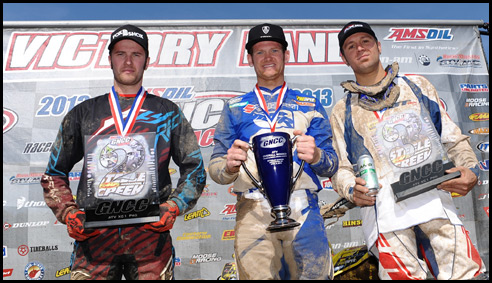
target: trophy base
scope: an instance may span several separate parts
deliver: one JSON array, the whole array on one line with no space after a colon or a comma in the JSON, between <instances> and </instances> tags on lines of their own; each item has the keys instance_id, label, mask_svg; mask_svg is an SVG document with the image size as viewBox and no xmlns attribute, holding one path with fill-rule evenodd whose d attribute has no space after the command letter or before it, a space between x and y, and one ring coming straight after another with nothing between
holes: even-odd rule
<instances>
[{"instance_id":1,"label":"trophy base","mask_svg":"<svg viewBox=\"0 0 492 283\"><path fill-rule=\"evenodd\" d=\"M399 187L396 183L391 185L395 196L396 202L399 202L409 198L415 196L433 189L438 185L443 182L451 179L460 177L461 175L460 170L452 173L446 174L429 182L419 185L412 187Z\"/></svg>"},{"instance_id":2,"label":"trophy base","mask_svg":"<svg viewBox=\"0 0 492 283\"><path fill-rule=\"evenodd\" d=\"M276 219L270 223L266 230L272 232L280 231L290 229L300 225L298 222L288 217L289 216L291 211L289 206L285 206L283 205L281 206L273 207L271 215Z\"/></svg>"},{"instance_id":3,"label":"trophy base","mask_svg":"<svg viewBox=\"0 0 492 283\"><path fill-rule=\"evenodd\" d=\"M272 232L274 232L286 230L299 226L301 224L290 218L285 218L287 219L279 219L271 222L271 223L267 228L266 230Z\"/></svg>"}]
</instances>

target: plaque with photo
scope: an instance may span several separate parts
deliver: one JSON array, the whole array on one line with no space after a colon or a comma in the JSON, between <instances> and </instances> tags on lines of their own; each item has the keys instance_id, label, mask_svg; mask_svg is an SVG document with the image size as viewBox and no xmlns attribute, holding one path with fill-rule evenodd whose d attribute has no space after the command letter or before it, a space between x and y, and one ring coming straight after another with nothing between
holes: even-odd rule
<instances>
[{"instance_id":1,"label":"plaque with photo","mask_svg":"<svg viewBox=\"0 0 492 283\"><path fill-rule=\"evenodd\" d=\"M385 117L372 125L368 125L368 128L374 130L373 141L378 151L379 158L385 158L390 165L392 173L391 186L396 202L399 202L412 197L436 188L437 185L449 179L458 177L460 173L446 174L445 171L455 166L449 159L425 106L420 109L413 107L409 107L400 112L385 113Z\"/></svg>"},{"instance_id":2,"label":"plaque with photo","mask_svg":"<svg viewBox=\"0 0 492 283\"><path fill-rule=\"evenodd\" d=\"M461 176L459 172L455 172L448 175L445 171L456 166L449 159L438 134L428 114L427 110L424 107L422 113L417 113L411 110L405 113L398 114L396 119L385 121L382 132L386 139L398 142L389 151L389 159L396 168L395 173L396 180L391 185L395 197L396 203L436 188L437 185L447 180Z\"/></svg>"},{"instance_id":3,"label":"plaque with photo","mask_svg":"<svg viewBox=\"0 0 492 283\"><path fill-rule=\"evenodd\" d=\"M118 226L154 222L159 220L159 201L157 189L157 173L154 148L155 133L140 133L123 136L116 135L94 136L86 136L86 154L85 158L87 169L87 194L84 201L84 210L86 214L85 228Z\"/></svg>"}]
</instances>

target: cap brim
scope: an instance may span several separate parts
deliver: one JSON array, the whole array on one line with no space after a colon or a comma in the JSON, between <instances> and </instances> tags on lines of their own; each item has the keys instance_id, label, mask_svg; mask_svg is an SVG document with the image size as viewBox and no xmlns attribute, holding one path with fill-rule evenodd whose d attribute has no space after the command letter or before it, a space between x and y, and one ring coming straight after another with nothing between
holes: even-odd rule
<instances>
[{"instance_id":1,"label":"cap brim","mask_svg":"<svg viewBox=\"0 0 492 283\"><path fill-rule=\"evenodd\" d=\"M287 49L288 43L284 40L283 40L275 38L261 38L254 40L247 43L245 47L248 50L250 50L256 43L264 41L274 41L279 43L283 45L285 49L286 47Z\"/></svg>"},{"instance_id":2,"label":"cap brim","mask_svg":"<svg viewBox=\"0 0 492 283\"><path fill-rule=\"evenodd\" d=\"M130 37L120 37L122 38L118 38L112 41L111 42L109 46L108 45L108 50L111 51L116 43L120 42L119 41L127 39L127 40L131 40L137 43L147 52L148 52L147 48L144 46L139 42Z\"/></svg>"},{"instance_id":3,"label":"cap brim","mask_svg":"<svg viewBox=\"0 0 492 283\"><path fill-rule=\"evenodd\" d=\"M344 35L344 39L343 42L340 42L340 48L344 47L343 46L343 43L352 35L356 33L360 33L360 32L368 34L375 38L377 41L377 38L374 32L365 28L359 27L355 28L354 28L349 31Z\"/></svg>"}]
</instances>

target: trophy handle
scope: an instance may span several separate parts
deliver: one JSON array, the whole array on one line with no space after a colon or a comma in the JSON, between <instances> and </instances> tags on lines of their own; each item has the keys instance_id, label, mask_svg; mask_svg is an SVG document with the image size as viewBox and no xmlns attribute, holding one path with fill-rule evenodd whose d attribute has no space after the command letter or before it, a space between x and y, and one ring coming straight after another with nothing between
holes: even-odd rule
<instances>
[{"instance_id":1,"label":"trophy handle","mask_svg":"<svg viewBox=\"0 0 492 283\"><path fill-rule=\"evenodd\" d=\"M241 162L241 165L242 167L245 171L249 177L252 181L252 182L263 194L263 189L261 185L261 182L257 180L256 179L248 169L247 169L245 164L243 163L245 162Z\"/></svg>"},{"instance_id":2,"label":"trophy handle","mask_svg":"<svg viewBox=\"0 0 492 283\"><path fill-rule=\"evenodd\" d=\"M296 183L303 171L303 169L305 162L306 161L302 160L300 167L294 178L292 180L292 185L291 192L293 191ZM296 140L299 136L300 135L297 135L293 137L291 141L293 145L295 144Z\"/></svg>"}]
</instances>

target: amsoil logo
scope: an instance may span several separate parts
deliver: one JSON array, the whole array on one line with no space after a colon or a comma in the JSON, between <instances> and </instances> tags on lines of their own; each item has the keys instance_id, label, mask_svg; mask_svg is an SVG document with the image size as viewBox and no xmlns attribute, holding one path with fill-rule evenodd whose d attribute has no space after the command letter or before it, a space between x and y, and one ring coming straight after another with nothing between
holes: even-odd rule
<instances>
[{"instance_id":1,"label":"amsoil logo","mask_svg":"<svg viewBox=\"0 0 492 283\"><path fill-rule=\"evenodd\" d=\"M236 214L236 205L234 204L225 204L224 206L225 208L218 214L228 215L232 215Z\"/></svg>"},{"instance_id":2,"label":"amsoil logo","mask_svg":"<svg viewBox=\"0 0 492 283\"><path fill-rule=\"evenodd\" d=\"M449 41L453 40L453 36L451 33L452 29L448 28L443 29L435 28L389 28L390 34L383 39L386 40L390 40L396 42L403 42L426 41Z\"/></svg>"}]
</instances>

